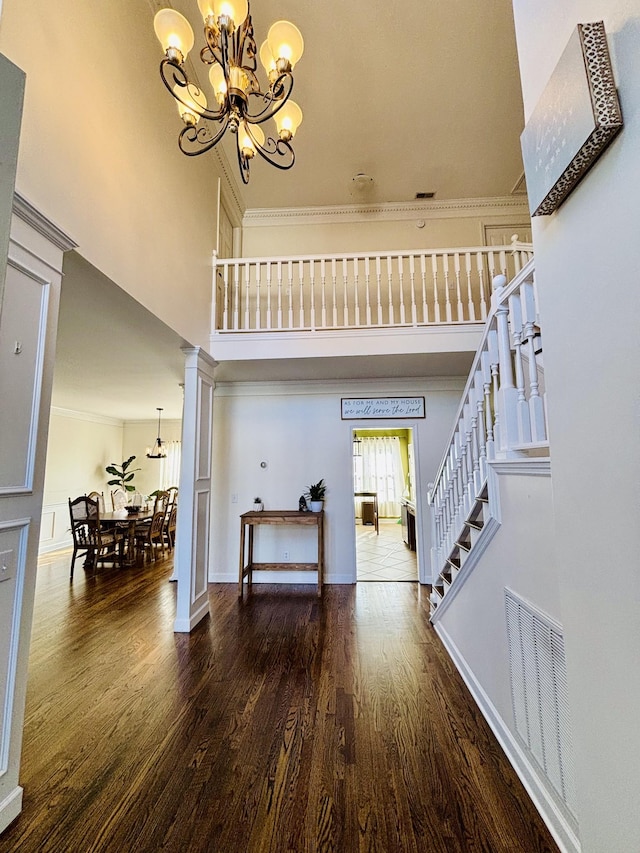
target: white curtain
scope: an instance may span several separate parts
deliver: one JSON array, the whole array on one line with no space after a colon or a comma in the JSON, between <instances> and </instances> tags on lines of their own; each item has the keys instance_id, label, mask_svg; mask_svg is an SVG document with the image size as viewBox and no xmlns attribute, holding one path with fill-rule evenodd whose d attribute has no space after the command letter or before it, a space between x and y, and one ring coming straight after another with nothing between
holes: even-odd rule
<instances>
[{"instance_id":1,"label":"white curtain","mask_svg":"<svg viewBox=\"0 0 640 853\"><path fill-rule=\"evenodd\" d=\"M362 455L354 457L354 475L355 491L370 491L377 492L379 517L399 517L401 513L400 503L404 487L399 437L393 436L388 437L362 437L360 446Z\"/></svg>"},{"instance_id":2,"label":"white curtain","mask_svg":"<svg viewBox=\"0 0 640 853\"><path fill-rule=\"evenodd\" d=\"M181 441L166 441L163 445L167 452L166 457L160 460L160 475L159 490L165 490L172 486L178 486L179 482L181 453Z\"/></svg>"}]
</instances>

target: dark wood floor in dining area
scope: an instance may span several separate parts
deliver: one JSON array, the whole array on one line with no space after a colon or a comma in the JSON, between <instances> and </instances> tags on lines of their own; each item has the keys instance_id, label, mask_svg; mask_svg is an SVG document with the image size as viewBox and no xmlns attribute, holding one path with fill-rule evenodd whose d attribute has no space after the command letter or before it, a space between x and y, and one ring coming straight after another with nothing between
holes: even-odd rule
<instances>
[{"instance_id":1,"label":"dark wood floor in dining area","mask_svg":"<svg viewBox=\"0 0 640 853\"><path fill-rule=\"evenodd\" d=\"M418 584L369 584L326 587L320 601L313 586L255 586L252 595L239 604L235 585L210 585L211 615L190 636L172 633L176 586L169 582L171 560L139 569L78 571L72 584L68 581L68 553L41 561L33 633L21 781L25 789L23 814L0 838L0 851L73 853L170 851L174 853L314 853L328 850L343 853L475 853L558 851L428 622L428 594Z\"/></svg>"}]
</instances>

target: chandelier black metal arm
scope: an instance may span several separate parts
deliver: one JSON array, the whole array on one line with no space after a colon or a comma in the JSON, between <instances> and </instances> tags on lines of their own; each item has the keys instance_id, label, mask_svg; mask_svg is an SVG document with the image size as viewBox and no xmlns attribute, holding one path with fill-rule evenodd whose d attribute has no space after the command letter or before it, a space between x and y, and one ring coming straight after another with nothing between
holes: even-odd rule
<instances>
[{"instance_id":1,"label":"chandelier black metal arm","mask_svg":"<svg viewBox=\"0 0 640 853\"><path fill-rule=\"evenodd\" d=\"M228 118L229 109L226 98L217 110L212 110L199 104L196 99L202 94L202 90L195 84L191 82L187 76L183 66L173 59L166 58L161 61L160 68L160 76L171 95L191 112L205 119L218 122Z\"/></svg>"},{"instance_id":2,"label":"chandelier black metal arm","mask_svg":"<svg viewBox=\"0 0 640 853\"><path fill-rule=\"evenodd\" d=\"M223 118L223 123L214 135L210 131L206 126L198 127L195 125L186 125L181 131L178 138L178 144L181 151L188 156L195 156L211 150L220 140L226 131L229 123L229 114Z\"/></svg>"}]
</instances>

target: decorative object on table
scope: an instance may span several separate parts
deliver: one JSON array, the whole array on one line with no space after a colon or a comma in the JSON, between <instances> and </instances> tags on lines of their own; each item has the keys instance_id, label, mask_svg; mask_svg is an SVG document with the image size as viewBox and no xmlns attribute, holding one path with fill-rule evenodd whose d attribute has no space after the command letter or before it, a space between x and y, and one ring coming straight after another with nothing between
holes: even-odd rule
<instances>
[{"instance_id":1,"label":"decorative object on table","mask_svg":"<svg viewBox=\"0 0 640 853\"><path fill-rule=\"evenodd\" d=\"M307 499L307 504L312 512L320 512L323 508L323 503L326 493L326 486L322 478L318 483L310 485L305 495Z\"/></svg>"},{"instance_id":2,"label":"decorative object on table","mask_svg":"<svg viewBox=\"0 0 640 853\"><path fill-rule=\"evenodd\" d=\"M242 181L248 184L251 161L257 153L269 163L280 169L290 169L296 159L290 142L302 120L302 111L289 97L293 87L293 68L303 54L304 44L300 31L291 22L279 20L270 27L267 38L258 51L248 0L197 0L203 18L206 45L200 52L200 59L208 69L208 76L216 101L209 107L205 92L189 78L188 54L194 44L194 34L187 19L172 9L162 9L154 17L154 29L165 55L160 66L160 75L170 94L176 99L178 110L184 124L178 138L179 150L190 156L210 151L228 131L237 138L236 150ZM268 84L263 92L256 73L258 55L268 78ZM277 134L266 138L261 126L273 116ZM212 132L205 123L216 123Z\"/></svg>"},{"instance_id":3,"label":"decorative object on table","mask_svg":"<svg viewBox=\"0 0 640 853\"><path fill-rule=\"evenodd\" d=\"M531 216L548 215L555 211L573 190L621 129L623 121L612 70L603 21L578 25L567 45L521 136L521 142Z\"/></svg>"},{"instance_id":4,"label":"decorative object on table","mask_svg":"<svg viewBox=\"0 0 640 853\"><path fill-rule=\"evenodd\" d=\"M304 512L308 511L309 508L308 508L306 500L305 495L301 495L299 499L299 502L298 511Z\"/></svg>"},{"instance_id":5,"label":"decorative object on table","mask_svg":"<svg viewBox=\"0 0 640 853\"><path fill-rule=\"evenodd\" d=\"M264 505L261 498L260 497L256 497L254 498L253 507L253 511L263 511L264 509Z\"/></svg>"},{"instance_id":6,"label":"decorative object on table","mask_svg":"<svg viewBox=\"0 0 640 853\"><path fill-rule=\"evenodd\" d=\"M161 413L164 409L157 406L158 416L158 424L157 437L153 447L147 447L146 452L146 456L151 459L155 459L166 458L167 454L164 444L160 434Z\"/></svg>"},{"instance_id":7,"label":"decorative object on table","mask_svg":"<svg viewBox=\"0 0 640 853\"><path fill-rule=\"evenodd\" d=\"M112 485L117 486L125 492L135 492L136 488L132 483L136 471L142 470L140 468L130 469L131 463L136 459L136 455L132 455L120 465L113 463L106 467L106 472L114 476L114 479L108 481L108 485Z\"/></svg>"}]
</instances>

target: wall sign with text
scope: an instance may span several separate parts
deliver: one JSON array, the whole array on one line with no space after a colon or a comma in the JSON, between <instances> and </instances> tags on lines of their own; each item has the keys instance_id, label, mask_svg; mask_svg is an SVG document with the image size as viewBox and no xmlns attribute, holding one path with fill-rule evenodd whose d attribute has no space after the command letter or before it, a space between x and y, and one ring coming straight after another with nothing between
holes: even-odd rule
<instances>
[{"instance_id":1,"label":"wall sign with text","mask_svg":"<svg viewBox=\"0 0 640 853\"><path fill-rule=\"evenodd\" d=\"M376 397L374 398L341 398L341 419L388 419L411 418L425 418L425 397Z\"/></svg>"}]
</instances>

